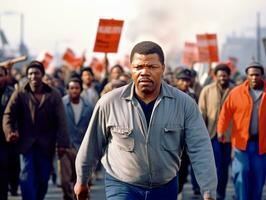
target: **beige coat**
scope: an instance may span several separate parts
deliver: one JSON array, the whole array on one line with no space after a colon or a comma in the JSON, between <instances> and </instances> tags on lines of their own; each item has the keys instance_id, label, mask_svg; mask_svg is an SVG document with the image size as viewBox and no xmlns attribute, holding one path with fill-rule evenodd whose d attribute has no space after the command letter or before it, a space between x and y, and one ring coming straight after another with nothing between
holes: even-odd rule
<instances>
[{"instance_id":1,"label":"beige coat","mask_svg":"<svg viewBox=\"0 0 266 200\"><path fill-rule=\"evenodd\" d=\"M227 88L224 93L222 97L221 95L216 81L203 88L200 95L198 104L204 120L205 122L211 138L212 138L216 135L217 123L220 111L225 99L230 91L234 86L235 85L230 84L228 88ZM230 132L231 128L229 127L226 134L226 142L230 142Z\"/></svg>"}]
</instances>

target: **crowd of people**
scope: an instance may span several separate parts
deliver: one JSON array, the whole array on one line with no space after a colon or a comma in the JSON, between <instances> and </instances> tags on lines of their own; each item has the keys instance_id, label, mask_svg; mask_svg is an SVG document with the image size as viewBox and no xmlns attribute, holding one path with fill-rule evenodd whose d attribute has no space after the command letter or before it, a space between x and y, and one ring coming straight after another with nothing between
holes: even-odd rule
<instances>
[{"instance_id":1,"label":"crowd of people","mask_svg":"<svg viewBox=\"0 0 266 200\"><path fill-rule=\"evenodd\" d=\"M257 62L247 63L245 80L237 78L228 63L219 63L210 71L204 84L199 84L197 72L192 66L179 66L175 68L165 67L164 52L159 45L150 41L144 41L135 45L130 54L130 72L118 64L110 66L106 56L103 64L106 71L101 79L95 76L93 68L87 65L73 71L66 67L57 68L53 74L46 74L43 63L33 60L26 65L24 74L14 67L12 62L7 62L6 67L0 67L0 118L2 123L0 131L0 199L7 200L9 191L11 195L16 195L19 186L23 200L43 200L47 192L48 182L53 172L58 171L64 200L87 200L94 177L98 176L102 164L105 170L106 199L110 200L143 199L163 199L176 200L184 185L188 181L187 176L191 174L191 182L195 195L202 195L205 200L225 200L228 178L232 176L236 200L261 200L266 174L266 132L264 122L266 118L266 86L264 80L264 66ZM58 169L53 164L55 159L58 159ZM233 173L229 174L230 165Z\"/></svg>"}]
</instances>

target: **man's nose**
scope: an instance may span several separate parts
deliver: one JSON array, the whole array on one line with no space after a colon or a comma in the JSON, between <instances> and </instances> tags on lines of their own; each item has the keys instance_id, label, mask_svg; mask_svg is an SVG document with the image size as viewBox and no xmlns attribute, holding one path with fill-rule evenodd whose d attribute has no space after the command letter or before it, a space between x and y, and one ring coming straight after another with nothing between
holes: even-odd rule
<instances>
[{"instance_id":1,"label":"man's nose","mask_svg":"<svg viewBox=\"0 0 266 200\"><path fill-rule=\"evenodd\" d=\"M147 75L150 74L150 68L148 67L144 67L141 71L142 76L143 75Z\"/></svg>"}]
</instances>

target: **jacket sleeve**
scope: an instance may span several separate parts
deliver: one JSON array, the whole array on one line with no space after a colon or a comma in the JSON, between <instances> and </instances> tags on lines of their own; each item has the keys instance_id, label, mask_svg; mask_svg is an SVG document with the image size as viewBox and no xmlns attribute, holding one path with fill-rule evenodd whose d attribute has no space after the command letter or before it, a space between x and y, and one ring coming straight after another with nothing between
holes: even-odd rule
<instances>
[{"instance_id":1,"label":"jacket sleeve","mask_svg":"<svg viewBox=\"0 0 266 200\"><path fill-rule=\"evenodd\" d=\"M206 198L209 197L216 198L217 179L215 162L213 152L209 135L196 103L187 101L185 105L185 141L187 148L187 152L189 156L196 178L196 179L200 186L202 195Z\"/></svg>"},{"instance_id":2,"label":"jacket sleeve","mask_svg":"<svg viewBox=\"0 0 266 200\"><path fill-rule=\"evenodd\" d=\"M6 139L7 141L9 137L8 137L11 132L13 132L17 131L18 127L17 121L17 117L18 117L20 112L19 109L21 106L19 95L19 91L17 90L15 90L15 91L11 96L9 100L3 115L3 120L2 122L3 130L5 134Z\"/></svg>"},{"instance_id":3,"label":"jacket sleeve","mask_svg":"<svg viewBox=\"0 0 266 200\"><path fill-rule=\"evenodd\" d=\"M105 148L107 144L107 134L106 121L103 109L100 106L100 101L102 100L99 100L94 109L88 128L82 142L76 158L75 167L76 165L77 182L80 183L87 184L89 179L90 179L93 171L103 155L105 151Z\"/></svg>"},{"instance_id":4,"label":"jacket sleeve","mask_svg":"<svg viewBox=\"0 0 266 200\"><path fill-rule=\"evenodd\" d=\"M55 91L54 90L55 105L56 103L55 107L56 111L55 112L57 123L57 132L56 139L57 147L64 148L68 148L70 145L69 136L67 126L67 122L66 115L62 100L59 93Z\"/></svg>"},{"instance_id":5,"label":"jacket sleeve","mask_svg":"<svg viewBox=\"0 0 266 200\"><path fill-rule=\"evenodd\" d=\"M200 94L198 104L199 109L202 115L204 121L207 127L208 125L207 109L206 93L208 92L206 88L203 88L203 89Z\"/></svg>"},{"instance_id":6,"label":"jacket sleeve","mask_svg":"<svg viewBox=\"0 0 266 200\"><path fill-rule=\"evenodd\" d=\"M222 107L221 111L219 115L217 126L217 133L224 134L225 134L228 129L229 126L232 118L233 100L232 95L229 94L226 99Z\"/></svg>"}]
</instances>

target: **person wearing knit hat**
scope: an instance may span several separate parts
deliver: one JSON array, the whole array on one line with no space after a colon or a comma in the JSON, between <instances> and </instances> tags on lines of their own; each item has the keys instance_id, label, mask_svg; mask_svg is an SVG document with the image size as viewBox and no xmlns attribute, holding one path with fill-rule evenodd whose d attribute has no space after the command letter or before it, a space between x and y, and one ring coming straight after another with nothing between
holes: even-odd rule
<instances>
[{"instance_id":1,"label":"person wearing knit hat","mask_svg":"<svg viewBox=\"0 0 266 200\"><path fill-rule=\"evenodd\" d=\"M40 62L35 60L31 62L30 63L27 67L26 69L26 73L28 76L28 72L30 68L37 68L41 71L43 75L45 74L45 70L43 64Z\"/></svg>"},{"instance_id":2,"label":"person wearing knit hat","mask_svg":"<svg viewBox=\"0 0 266 200\"><path fill-rule=\"evenodd\" d=\"M217 135L219 140L223 142L226 131L232 124L231 139L234 157L232 163L232 171L235 189L236 197L237 200L258 200L262 199L262 193L264 184L266 177L266 148L265 144L266 138L266 128L265 124L266 118L266 83L263 78L264 70L263 66L257 62L251 62L246 69L247 80L233 89L232 90L227 97L221 109L217 127Z\"/></svg>"},{"instance_id":3,"label":"person wearing knit hat","mask_svg":"<svg viewBox=\"0 0 266 200\"><path fill-rule=\"evenodd\" d=\"M44 200L47 192L49 178L51 173L53 160L56 149L59 157L63 156L69 146L69 137L67 133L67 123L63 103L59 92L42 81L42 79L45 73L43 64L37 61L32 61L27 67L26 71L28 80L26 84L14 91L8 103L3 116L3 128L7 141L11 143L15 143L15 150L20 153L24 164L21 169L20 182L20 186L22 199L33 200Z\"/></svg>"},{"instance_id":4,"label":"person wearing knit hat","mask_svg":"<svg viewBox=\"0 0 266 200\"><path fill-rule=\"evenodd\" d=\"M254 61L252 62L247 66L245 70L245 71L247 75L248 70L251 68L256 68L261 70L262 75L264 75L264 66L263 68L262 64L258 63L260 62Z\"/></svg>"}]
</instances>

